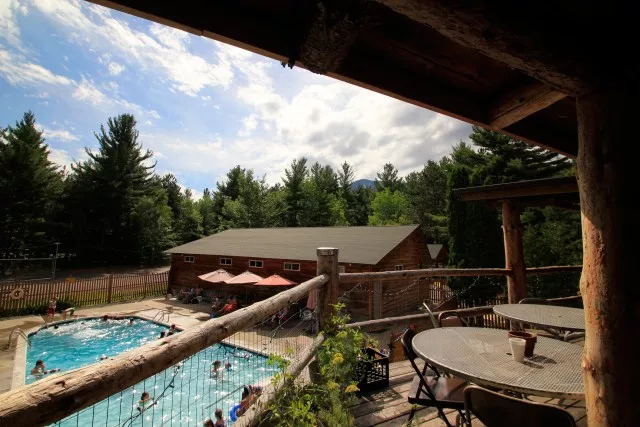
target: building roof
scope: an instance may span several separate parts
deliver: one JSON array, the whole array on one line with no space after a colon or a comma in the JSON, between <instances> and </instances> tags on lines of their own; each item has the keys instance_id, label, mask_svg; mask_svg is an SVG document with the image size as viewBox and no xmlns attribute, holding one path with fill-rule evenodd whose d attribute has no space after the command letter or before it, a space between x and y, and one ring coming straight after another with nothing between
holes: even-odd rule
<instances>
[{"instance_id":1,"label":"building roof","mask_svg":"<svg viewBox=\"0 0 640 427\"><path fill-rule=\"evenodd\" d=\"M427 246L430 257L434 260L437 259L440 254L442 250L443 246L442 244L428 244Z\"/></svg>"},{"instance_id":2,"label":"building roof","mask_svg":"<svg viewBox=\"0 0 640 427\"><path fill-rule=\"evenodd\" d=\"M400 243L419 227L416 224L407 226L361 227L340 227L237 229L228 230L170 249L167 253L233 256L295 260L306 260L313 261L317 259L316 251L317 247L334 247L339 249L339 260L343 263L353 263L375 265Z\"/></svg>"}]
</instances>

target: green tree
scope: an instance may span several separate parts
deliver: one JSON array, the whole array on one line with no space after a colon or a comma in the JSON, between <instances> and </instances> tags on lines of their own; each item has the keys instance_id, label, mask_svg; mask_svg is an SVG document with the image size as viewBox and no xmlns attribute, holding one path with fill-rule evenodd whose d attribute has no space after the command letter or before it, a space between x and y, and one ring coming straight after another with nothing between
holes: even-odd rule
<instances>
[{"instance_id":1,"label":"green tree","mask_svg":"<svg viewBox=\"0 0 640 427\"><path fill-rule=\"evenodd\" d=\"M217 226L217 221L216 214L214 210L214 202L210 190L206 187L203 192L203 196L196 204L202 218L203 235L207 236L215 233Z\"/></svg>"},{"instance_id":2,"label":"green tree","mask_svg":"<svg viewBox=\"0 0 640 427\"><path fill-rule=\"evenodd\" d=\"M292 227L299 226L302 214L305 207L305 197L303 185L308 176L307 159L303 157L302 158L293 160L289 169L285 169L285 178L283 178L284 188L286 192L286 225Z\"/></svg>"},{"instance_id":3,"label":"green tree","mask_svg":"<svg viewBox=\"0 0 640 427\"><path fill-rule=\"evenodd\" d=\"M202 237L203 233L202 225L203 219L197 204L193 200L191 190L186 189L183 195L181 193L179 211L177 217L174 217L172 225L178 243L181 244L196 240Z\"/></svg>"},{"instance_id":4,"label":"green tree","mask_svg":"<svg viewBox=\"0 0 640 427\"><path fill-rule=\"evenodd\" d=\"M152 178L155 164L151 164L152 152L144 149L138 140L139 134L136 128L136 121L133 115L124 114L113 118L109 118L107 128L101 126L99 133L95 134L99 146L96 152L87 149L88 160L72 166L73 174L71 187L73 203L72 209L75 213L73 224L79 255L93 259L99 259L116 263L126 263L137 262L141 253L139 237L136 228L132 222L131 213L140 198L159 188L157 180Z\"/></svg>"},{"instance_id":5,"label":"green tree","mask_svg":"<svg viewBox=\"0 0 640 427\"><path fill-rule=\"evenodd\" d=\"M41 132L36 129L35 115L30 111L25 113L22 119L6 129L0 129L0 247L5 257L21 255L24 246L37 246L54 242L58 232L52 220L57 210L63 185L61 172L49 159L49 151ZM50 248L45 248L46 253L50 253ZM32 256L38 253L31 251Z\"/></svg>"},{"instance_id":6,"label":"green tree","mask_svg":"<svg viewBox=\"0 0 640 427\"><path fill-rule=\"evenodd\" d=\"M350 225L359 226L366 226L369 221L369 217L372 213L371 204L375 194L372 188L360 187L353 192L353 201L351 205L349 205L345 214Z\"/></svg>"},{"instance_id":7,"label":"green tree","mask_svg":"<svg viewBox=\"0 0 640 427\"><path fill-rule=\"evenodd\" d=\"M391 192L400 191L403 189L403 182L402 178L398 178L398 170L390 163L385 164L381 173L377 173L377 177L374 181L374 186L377 191L382 191L386 189L390 190Z\"/></svg>"},{"instance_id":8,"label":"green tree","mask_svg":"<svg viewBox=\"0 0 640 427\"><path fill-rule=\"evenodd\" d=\"M394 192L388 189L377 192L371 204L372 208L372 214L369 218L369 225L377 226L382 225L409 224L411 223L409 215L409 204L404 194L398 191Z\"/></svg>"},{"instance_id":9,"label":"green tree","mask_svg":"<svg viewBox=\"0 0 640 427\"><path fill-rule=\"evenodd\" d=\"M162 251L176 244L172 228L172 212L168 202L166 191L161 188L160 187L137 199L131 211L131 221L137 237L137 247L140 252L140 261L152 264L158 263L166 259Z\"/></svg>"},{"instance_id":10,"label":"green tree","mask_svg":"<svg viewBox=\"0 0 640 427\"><path fill-rule=\"evenodd\" d=\"M405 180L405 192L411 207L413 217L421 226L423 232L429 241L439 243L448 241L446 208L447 192L447 175L451 165L451 160L445 156L440 162L429 160L421 171L410 173Z\"/></svg>"}]
</instances>

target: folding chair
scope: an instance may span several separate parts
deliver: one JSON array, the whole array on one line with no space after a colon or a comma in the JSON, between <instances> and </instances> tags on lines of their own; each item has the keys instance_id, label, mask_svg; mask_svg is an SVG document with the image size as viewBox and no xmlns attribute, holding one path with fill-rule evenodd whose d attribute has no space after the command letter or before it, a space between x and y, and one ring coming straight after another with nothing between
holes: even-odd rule
<instances>
[{"instance_id":1,"label":"folding chair","mask_svg":"<svg viewBox=\"0 0 640 427\"><path fill-rule=\"evenodd\" d=\"M559 407L506 396L477 386L468 386L464 391L464 400L467 425L471 427L471 414L475 415L486 427L509 427L513 426L526 427L552 426L557 427L576 427L575 421L570 413Z\"/></svg>"},{"instance_id":2,"label":"folding chair","mask_svg":"<svg viewBox=\"0 0 640 427\"><path fill-rule=\"evenodd\" d=\"M457 312L447 311L441 312L438 316L438 322L441 327L460 327L467 326L465 322L459 315Z\"/></svg>"},{"instance_id":3,"label":"folding chair","mask_svg":"<svg viewBox=\"0 0 640 427\"><path fill-rule=\"evenodd\" d=\"M425 361L424 369L420 370L414 361L417 357L413 349L411 342L415 334L412 330L408 328L401 337L401 343L404 351L416 373L413 379L408 396L408 402L413 405L419 405L427 407L435 407L440 417L448 427L452 427L444 413L443 409L456 409L462 419L466 419L463 412L464 406L463 392L468 383L461 379L453 377L447 377L441 376L437 369ZM417 409L415 406L411 410L408 421L412 420Z\"/></svg>"}]
</instances>

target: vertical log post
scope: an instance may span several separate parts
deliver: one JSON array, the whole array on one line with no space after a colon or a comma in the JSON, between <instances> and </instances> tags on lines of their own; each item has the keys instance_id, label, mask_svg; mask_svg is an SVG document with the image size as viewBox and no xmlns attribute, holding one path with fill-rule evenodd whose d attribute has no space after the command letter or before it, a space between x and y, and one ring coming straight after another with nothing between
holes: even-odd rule
<instances>
[{"instance_id":1,"label":"vertical log post","mask_svg":"<svg viewBox=\"0 0 640 427\"><path fill-rule=\"evenodd\" d=\"M582 363L589 426L611 426L637 425L640 418L639 391L640 378L638 346L640 339L640 288L637 283L638 271L637 267L638 221L640 214L637 198L637 147L638 93L637 86L611 86L577 98L579 149L577 166L582 220L583 248L583 268L580 284L585 313L586 333Z\"/></svg>"},{"instance_id":2,"label":"vertical log post","mask_svg":"<svg viewBox=\"0 0 640 427\"><path fill-rule=\"evenodd\" d=\"M382 318L382 290L383 286L381 281L373 281L373 318L378 319Z\"/></svg>"},{"instance_id":3,"label":"vertical log post","mask_svg":"<svg viewBox=\"0 0 640 427\"><path fill-rule=\"evenodd\" d=\"M110 274L109 277L108 282L107 299L107 303L111 303L112 297L113 279L113 274Z\"/></svg>"},{"instance_id":4,"label":"vertical log post","mask_svg":"<svg viewBox=\"0 0 640 427\"><path fill-rule=\"evenodd\" d=\"M319 313L318 317L320 330L324 329L324 325L331 315L333 309L332 305L338 302L339 271L338 260L338 256L339 250L336 248L317 248L317 275L325 274L329 275L330 279L328 283L319 289L318 305Z\"/></svg>"},{"instance_id":5,"label":"vertical log post","mask_svg":"<svg viewBox=\"0 0 640 427\"><path fill-rule=\"evenodd\" d=\"M507 277L509 303L514 304L518 303L521 299L525 298L527 293L526 276L526 267L524 259L523 238L522 226L520 218L520 208L504 200L502 207L502 213L505 255L506 268L511 270L512 274Z\"/></svg>"}]
</instances>

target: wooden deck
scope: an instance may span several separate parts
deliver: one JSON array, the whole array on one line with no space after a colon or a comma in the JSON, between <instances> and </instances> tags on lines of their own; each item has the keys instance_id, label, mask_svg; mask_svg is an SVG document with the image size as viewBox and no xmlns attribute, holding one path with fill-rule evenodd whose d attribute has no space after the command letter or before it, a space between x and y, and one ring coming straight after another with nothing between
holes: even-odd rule
<instances>
[{"instance_id":1,"label":"wooden deck","mask_svg":"<svg viewBox=\"0 0 640 427\"><path fill-rule=\"evenodd\" d=\"M407 402L407 396L414 372L408 360L390 364L390 383L388 388L361 396L357 404L350 409L356 420L356 426L373 426L388 427L410 425L406 423L412 406ZM526 397L532 401L553 404L559 404L573 415L579 427L586 426L586 414L584 401L568 400L561 402L556 399L542 398L534 396ZM433 408L421 408L414 417L412 426L426 426L433 427L445 426L444 422L438 418L437 411ZM444 410L451 425L455 425L457 412L452 410ZM483 426L478 420L474 419L473 426Z\"/></svg>"}]
</instances>

